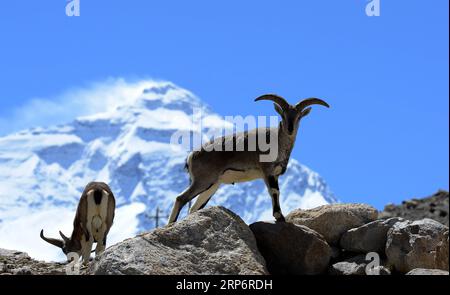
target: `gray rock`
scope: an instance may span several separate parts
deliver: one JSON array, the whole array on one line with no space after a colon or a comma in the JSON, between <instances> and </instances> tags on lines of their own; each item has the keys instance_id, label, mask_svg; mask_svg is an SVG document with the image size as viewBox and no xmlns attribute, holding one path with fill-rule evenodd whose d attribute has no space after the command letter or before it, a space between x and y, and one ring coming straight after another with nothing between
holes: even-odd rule
<instances>
[{"instance_id":1,"label":"gray rock","mask_svg":"<svg viewBox=\"0 0 450 295\"><path fill-rule=\"evenodd\" d=\"M449 275L449 272L447 271L442 270L438 269L432 269L416 268L405 274L408 275Z\"/></svg>"},{"instance_id":2,"label":"gray rock","mask_svg":"<svg viewBox=\"0 0 450 295\"><path fill-rule=\"evenodd\" d=\"M416 221L407 221L395 223L392 228L388 231L386 247L386 254L389 262L397 271L405 273L413 269L418 268L437 269L435 256L438 244L444 239L444 233L448 231L448 227L436 221L427 218Z\"/></svg>"},{"instance_id":3,"label":"gray rock","mask_svg":"<svg viewBox=\"0 0 450 295\"><path fill-rule=\"evenodd\" d=\"M387 233L390 228L396 223L400 221L405 221L401 218L391 218L386 220L378 220L368 223L357 228L350 229L343 234L340 240L340 244L342 248L348 251L364 253L371 252L376 252L382 254L384 254L387 238Z\"/></svg>"},{"instance_id":4,"label":"gray rock","mask_svg":"<svg viewBox=\"0 0 450 295\"><path fill-rule=\"evenodd\" d=\"M332 275L365 275L365 264L359 264L355 262L351 262L343 261L344 262L339 262L334 264L330 267L329 274Z\"/></svg>"},{"instance_id":5,"label":"gray rock","mask_svg":"<svg viewBox=\"0 0 450 295\"><path fill-rule=\"evenodd\" d=\"M342 251L339 247L333 246L331 246L331 250L332 250L331 254L331 258L332 260L336 260L342 255Z\"/></svg>"},{"instance_id":6,"label":"gray rock","mask_svg":"<svg viewBox=\"0 0 450 295\"><path fill-rule=\"evenodd\" d=\"M234 213L222 207L210 207L189 215L184 219L170 226L156 229L152 231L124 241L112 246L96 259L92 267L93 274L171 274L184 275L207 274L268 274L263 257L258 251L255 238L247 225Z\"/></svg>"},{"instance_id":7,"label":"gray rock","mask_svg":"<svg viewBox=\"0 0 450 295\"><path fill-rule=\"evenodd\" d=\"M324 236L325 240L332 245L338 245L341 235L348 230L360 226L377 219L378 211L374 208L364 204L330 204L307 210L297 209L287 215L287 221L292 223L309 227Z\"/></svg>"},{"instance_id":8,"label":"gray rock","mask_svg":"<svg viewBox=\"0 0 450 295\"><path fill-rule=\"evenodd\" d=\"M381 266L381 265L371 269L367 270L367 275L391 275L391 273L390 269L385 266Z\"/></svg>"},{"instance_id":9,"label":"gray rock","mask_svg":"<svg viewBox=\"0 0 450 295\"><path fill-rule=\"evenodd\" d=\"M291 274L295 275L308 274L320 274L327 270L331 255L331 249L322 236L313 230L306 227L282 222L257 222L250 225L250 228L256 237L258 248L266 261L268 270L272 274Z\"/></svg>"},{"instance_id":10,"label":"gray rock","mask_svg":"<svg viewBox=\"0 0 450 295\"><path fill-rule=\"evenodd\" d=\"M24 266L17 269L13 269L12 272L11 270L12 274L17 275L32 275L33 273L30 267L26 266Z\"/></svg>"},{"instance_id":11,"label":"gray rock","mask_svg":"<svg viewBox=\"0 0 450 295\"><path fill-rule=\"evenodd\" d=\"M435 262L436 267L443 270L449 270L449 231L446 231L443 236L443 239L438 243L436 251Z\"/></svg>"},{"instance_id":12,"label":"gray rock","mask_svg":"<svg viewBox=\"0 0 450 295\"><path fill-rule=\"evenodd\" d=\"M424 218L429 218L437 221L449 227L449 192L444 190L440 190L429 197L419 199L415 198L410 200L404 201L400 205L388 204L383 211L379 213L379 218L402 217L408 220L420 220Z\"/></svg>"},{"instance_id":13,"label":"gray rock","mask_svg":"<svg viewBox=\"0 0 450 295\"><path fill-rule=\"evenodd\" d=\"M329 268L329 274L332 275L389 275L391 274L390 270L386 267L382 265L377 266L373 267L367 265L373 260L366 260L366 255L359 255L354 257L353 257L343 261L335 263Z\"/></svg>"},{"instance_id":14,"label":"gray rock","mask_svg":"<svg viewBox=\"0 0 450 295\"><path fill-rule=\"evenodd\" d=\"M0 275L46 275L65 274L65 265L62 263L37 261L29 257L27 253L12 250L0 249Z\"/></svg>"}]
</instances>

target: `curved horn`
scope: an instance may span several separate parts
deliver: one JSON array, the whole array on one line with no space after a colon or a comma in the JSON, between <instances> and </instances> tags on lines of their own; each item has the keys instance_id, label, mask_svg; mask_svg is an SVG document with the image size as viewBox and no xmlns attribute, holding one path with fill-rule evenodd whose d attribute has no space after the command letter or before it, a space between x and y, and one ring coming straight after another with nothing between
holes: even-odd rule
<instances>
[{"instance_id":1,"label":"curved horn","mask_svg":"<svg viewBox=\"0 0 450 295\"><path fill-rule=\"evenodd\" d=\"M274 94L267 94L260 96L253 101L268 100L270 100L274 102L280 106L284 111L288 110L290 106L288 102L282 97Z\"/></svg>"},{"instance_id":2,"label":"curved horn","mask_svg":"<svg viewBox=\"0 0 450 295\"><path fill-rule=\"evenodd\" d=\"M41 238L45 241L51 244L60 248L62 248L64 246L64 242L62 240L50 238L45 237L43 233L43 230L41 230L40 235Z\"/></svg>"},{"instance_id":3,"label":"curved horn","mask_svg":"<svg viewBox=\"0 0 450 295\"><path fill-rule=\"evenodd\" d=\"M311 105L316 104L322 105L329 108L330 106L324 101L318 98L309 98L303 100L296 105L295 108L300 112L307 107Z\"/></svg>"},{"instance_id":4,"label":"curved horn","mask_svg":"<svg viewBox=\"0 0 450 295\"><path fill-rule=\"evenodd\" d=\"M69 238L64 235L60 230L59 232L60 236L62 237L65 242L66 242L71 239L69 239Z\"/></svg>"}]
</instances>

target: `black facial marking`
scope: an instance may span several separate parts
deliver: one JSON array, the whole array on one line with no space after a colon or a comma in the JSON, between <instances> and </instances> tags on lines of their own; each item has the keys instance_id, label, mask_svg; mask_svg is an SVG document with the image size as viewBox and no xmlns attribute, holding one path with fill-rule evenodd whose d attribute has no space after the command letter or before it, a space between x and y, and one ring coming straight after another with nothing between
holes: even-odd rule
<instances>
[{"instance_id":1,"label":"black facial marking","mask_svg":"<svg viewBox=\"0 0 450 295\"><path fill-rule=\"evenodd\" d=\"M107 239L106 235L103 239L103 245L106 246L106 237Z\"/></svg>"},{"instance_id":2,"label":"black facial marking","mask_svg":"<svg viewBox=\"0 0 450 295\"><path fill-rule=\"evenodd\" d=\"M294 132L293 131L293 126L292 122L289 122L288 127L289 134L290 133Z\"/></svg>"},{"instance_id":3,"label":"black facial marking","mask_svg":"<svg viewBox=\"0 0 450 295\"><path fill-rule=\"evenodd\" d=\"M274 176L269 176L268 180L270 188L274 189L279 190L278 182L275 178Z\"/></svg>"},{"instance_id":4,"label":"black facial marking","mask_svg":"<svg viewBox=\"0 0 450 295\"><path fill-rule=\"evenodd\" d=\"M96 205L100 205L103 195L102 191L100 190L95 190L94 193L94 198Z\"/></svg>"}]
</instances>

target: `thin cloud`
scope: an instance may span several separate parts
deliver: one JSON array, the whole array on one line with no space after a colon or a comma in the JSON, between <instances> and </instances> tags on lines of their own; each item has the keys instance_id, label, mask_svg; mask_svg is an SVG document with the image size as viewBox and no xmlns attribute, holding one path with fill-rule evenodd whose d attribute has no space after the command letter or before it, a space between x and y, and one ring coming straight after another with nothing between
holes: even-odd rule
<instances>
[{"instance_id":1,"label":"thin cloud","mask_svg":"<svg viewBox=\"0 0 450 295\"><path fill-rule=\"evenodd\" d=\"M130 82L122 78L110 78L104 81L93 83L87 87L71 89L51 98L33 98L20 107L12 110L10 114L0 119L0 135L4 135L32 127L42 127L65 123L69 122L78 117L85 116L97 113L110 111L121 105L132 103L142 94L142 90L161 82L150 79L146 79Z\"/></svg>"}]
</instances>

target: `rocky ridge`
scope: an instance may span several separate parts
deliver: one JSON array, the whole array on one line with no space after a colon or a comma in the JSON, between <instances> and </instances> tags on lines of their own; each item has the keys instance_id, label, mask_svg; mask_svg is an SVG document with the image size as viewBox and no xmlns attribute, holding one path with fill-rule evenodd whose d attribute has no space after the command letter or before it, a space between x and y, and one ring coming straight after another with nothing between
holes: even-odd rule
<instances>
[{"instance_id":1,"label":"rocky ridge","mask_svg":"<svg viewBox=\"0 0 450 295\"><path fill-rule=\"evenodd\" d=\"M367 275L448 275L449 265L449 226L428 218L410 220L400 217L380 218L377 211L372 207L364 204L335 204L322 206L308 210L295 210L288 215L286 223L272 222L258 222L248 225L236 214L222 207L210 207L199 211L172 225L150 231L111 246L101 255L93 260L88 267L82 268L80 274L154 274L158 275L175 274L294 274ZM65 274L66 264L35 261L22 252L0 250L0 274Z\"/></svg>"},{"instance_id":2,"label":"rocky ridge","mask_svg":"<svg viewBox=\"0 0 450 295\"><path fill-rule=\"evenodd\" d=\"M449 227L449 191L440 190L431 196L423 198L414 198L404 201L399 205L390 204L386 205L383 211L379 213L379 218L400 217L413 221L425 218L429 218L437 221Z\"/></svg>"}]
</instances>

